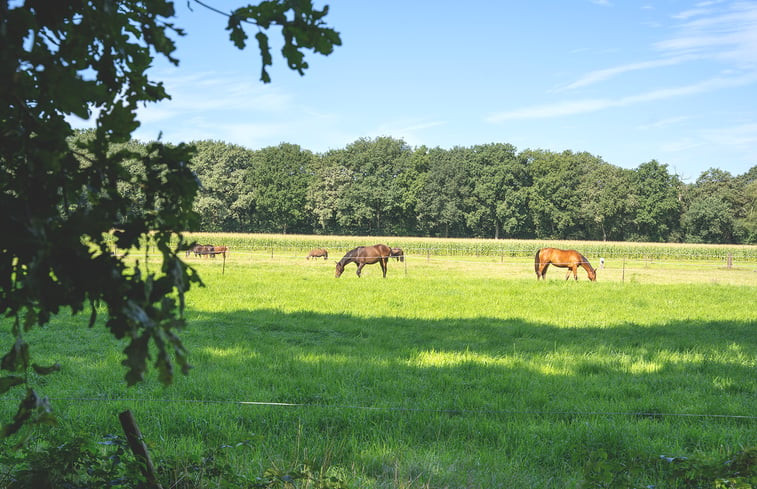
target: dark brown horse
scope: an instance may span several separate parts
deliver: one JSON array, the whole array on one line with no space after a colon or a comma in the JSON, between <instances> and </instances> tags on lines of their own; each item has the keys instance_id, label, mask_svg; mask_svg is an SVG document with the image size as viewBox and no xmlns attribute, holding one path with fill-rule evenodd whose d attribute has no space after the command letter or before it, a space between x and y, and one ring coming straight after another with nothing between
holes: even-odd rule
<instances>
[{"instance_id":1,"label":"dark brown horse","mask_svg":"<svg viewBox=\"0 0 757 489\"><path fill-rule=\"evenodd\" d=\"M211 245L206 244L206 245L198 245L193 246L192 248L186 251L187 258L192 252L196 258L202 256L207 255L215 248Z\"/></svg>"},{"instance_id":2,"label":"dark brown horse","mask_svg":"<svg viewBox=\"0 0 757 489\"><path fill-rule=\"evenodd\" d=\"M555 248L544 248L537 251L535 256L534 263L537 279L545 279L545 275L548 267L551 264L557 267L565 268L569 269L566 275L566 281L572 272L575 280L577 280L577 269L579 265L586 270L589 280L596 281L596 271L584 256L575 250L563 250Z\"/></svg>"},{"instance_id":3,"label":"dark brown horse","mask_svg":"<svg viewBox=\"0 0 757 489\"><path fill-rule=\"evenodd\" d=\"M357 274L360 278L362 269L367 264L380 263L384 278L386 277L387 263L389 257L391 253L391 249L387 246L383 244L379 244L372 246L361 246L348 251L340 261L336 265L335 277L340 277L343 272L346 265L350 263L357 263Z\"/></svg>"},{"instance_id":4,"label":"dark brown horse","mask_svg":"<svg viewBox=\"0 0 757 489\"><path fill-rule=\"evenodd\" d=\"M189 256L191 252L197 257L207 256L214 259L216 254L221 254L225 257L229 250L227 246L216 246L208 244L203 245L195 245L190 249L186 251L186 256Z\"/></svg>"},{"instance_id":5,"label":"dark brown horse","mask_svg":"<svg viewBox=\"0 0 757 489\"><path fill-rule=\"evenodd\" d=\"M393 248L391 248L390 255L390 257L394 257L395 259L399 261L404 262L404 253L402 249L397 247Z\"/></svg>"},{"instance_id":6,"label":"dark brown horse","mask_svg":"<svg viewBox=\"0 0 757 489\"><path fill-rule=\"evenodd\" d=\"M327 258L328 260L328 252L326 249L322 248L315 248L311 250L310 251L307 256L306 259L323 257L325 261Z\"/></svg>"}]
</instances>

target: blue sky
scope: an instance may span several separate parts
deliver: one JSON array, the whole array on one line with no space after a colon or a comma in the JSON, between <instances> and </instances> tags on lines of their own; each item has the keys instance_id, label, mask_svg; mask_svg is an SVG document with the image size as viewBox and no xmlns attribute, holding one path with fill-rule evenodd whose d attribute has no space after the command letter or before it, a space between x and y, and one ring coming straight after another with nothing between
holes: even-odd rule
<instances>
[{"instance_id":1,"label":"blue sky","mask_svg":"<svg viewBox=\"0 0 757 489\"><path fill-rule=\"evenodd\" d=\"M271 85L259 82L260 60L256 44L241 52L229 42L224 18L194 3L191 11L179 0L175 22L189 33L178 41L179 68L159 60L151 71L154 80L163 80L173 98L141 110L142 125L134 137L151 141L162 131L164 141L219 140L255 149L287 142L318 152L341 148L362 137L392 136L412 145L447 148L497 142L510 143L520 150L533 149L586 151L620 167L631 168L654 158L690 182L711 166L740 175L757 163L757 1L675 1L565 0L520 2L424 0L331 0L327 23L341 33L343 45L328 57L307 53L310 68L303 77L287 69L281 56L275 57ZM207 0L210 4L224 11L243 3Z\"/></svg>"}]
</instances>

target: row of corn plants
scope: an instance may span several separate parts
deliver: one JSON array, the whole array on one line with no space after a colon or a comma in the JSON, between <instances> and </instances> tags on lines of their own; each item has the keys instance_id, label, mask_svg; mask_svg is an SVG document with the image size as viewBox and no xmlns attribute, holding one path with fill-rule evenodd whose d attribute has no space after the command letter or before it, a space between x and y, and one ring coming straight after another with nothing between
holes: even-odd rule
<instances>
[{"instance_id":1,"label":"row of corn plants","mask_svg":"<svg viewBox=\"0 0 757 489\"><path fill-rule=\"evenodd\" d=\"M228 233L189 233L185 235L189 240L204 244L224 245L239 251L288 253L294 255L305 254L314 247L326 247L334 256L356 246L383 243L393 247L402 247L406 255L437 256L486 256L509 257L532 257L537 249L544 247L574 248L588 257L626 258L634 260L664 260L668 259L685 260L725 261L729 257L740 262L757 262L757 245L729 245L580 241L514 240L447 238L336 236Z\"/></svg>"}]
</instances>

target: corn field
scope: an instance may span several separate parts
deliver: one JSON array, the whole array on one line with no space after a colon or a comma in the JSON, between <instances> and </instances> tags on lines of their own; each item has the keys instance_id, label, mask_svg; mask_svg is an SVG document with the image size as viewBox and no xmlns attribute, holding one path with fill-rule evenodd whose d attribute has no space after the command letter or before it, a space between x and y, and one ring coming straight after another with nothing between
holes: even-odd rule
<instances>
[{"instance_id":1,"label":"corn field","mask_svg":"<svg viewBox=\"0 0 757 489\"><path fill-rule=\"evenodd\" d=\"M186 238L197 243L229 246L232 251L267 252L279 254L304 255L315 246L328 249L334 256L357 246L383 243L393 247L401 247L407 255L438 257L464 256L473 257L477 256L515 258L532 258L536 250L543 247L575 248L588 257L624 258L632 260L665 260L726 261L729 257L740 262L757 262L757 245L730 245L580 241L508 240L450 238L386 237L334 236L231 233L186 233Z\"/></svg>"}]
</instances>

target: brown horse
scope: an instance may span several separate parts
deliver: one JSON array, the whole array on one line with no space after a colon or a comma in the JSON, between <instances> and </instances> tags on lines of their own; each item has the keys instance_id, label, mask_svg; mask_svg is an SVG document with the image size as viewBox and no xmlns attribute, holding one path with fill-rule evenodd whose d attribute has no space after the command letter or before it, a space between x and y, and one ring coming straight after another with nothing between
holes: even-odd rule
<instances>
[{"instance_id":1,"label":"brown horse","mask_svg":"<svg viewBox=\"0 0 757 489\"><path fill-rule=\"evenodd\" d=\"M327 258L328 260L328 251L324 248L315 248L311 250L310 251L307 256L306 259L323 257L325 261Z\"/></svg>"},{"instance_id":2,"label":"brown horse","mask_svg":"<svg viewBox=\"0 0 757 489\"><path fill-rule=\"evenodd\" d=\"M350 263L357 263L357 274L360 278L362 269L367 264L380 263L384 278L386 278L387 264L388 259L391 253L391 249L387 246L383 244L379 244L372 246L361 246L348 251L340 261L336 265L335 277L340 277L343 272L346 265Z\"/></svg>"},{"instance_id":3,"label":"brown horse","mask_svg":"<svg viewBox=\"0 0 757 489\"><path fill-rule=\"evenodd\" d=\"M557 267L565 268L569 269L566 275L566 281L572 272L575 280L577 280L577 269L579 265L586 270L589 280L596 281L596 271L584 256L575 250L563 250L555 248L544 248L537 251L535 256L534 263L537 279L545 279L545 275L548 267L551 264Z\"/></svg>"},{"instance_id":4,"label":"brown horse","mask_svg":"<svg viewBox=\"0 0 757 489\"><path fill-rule=\"evenodd\" d=\"M404 253L402 249L397 247L393 248L391 248L390 255L390 257L394 257L395 259L399 261L404 262Z\"/></svg>"},{"instance_id":5,"label":"brown horse","mask_svg":"<svg viewBox=\"0 0 757 489\"><path fill-rule=\"evenodd\" d=\"M189 257L192 252L196 258L202 256L207 255L212 252L214 247L211 245L206 244L206 245L198 245L193 246L192 248L186 251L186 256Z\"/></svg>"},{"instance_id":6,"label":"brown horse","mask_svg":"<svg viewBox=\"0 0 757 489\"><path fill-rule=\"evenodd\" d=\"M190 256L190 253L194 253L195 257L207 256L214 259L216 254L221 254L225 257L229 250L227 246L216 246L208 244L204 245L195 245L190 249L186 251L186 256Z\"/></svg>"},{"instance_id":7,"label":"brown horse","mask_svg":"<svg viewBox=\"0 0 757 489\"><path fill-rule=\"evenodd\" d=\"M226 246L214 246L212 251L211 253L211 257L213 257L217 254L222 254L225 259L227 254L229 250L230 249Z\"/></svg>"}]
</instances>

